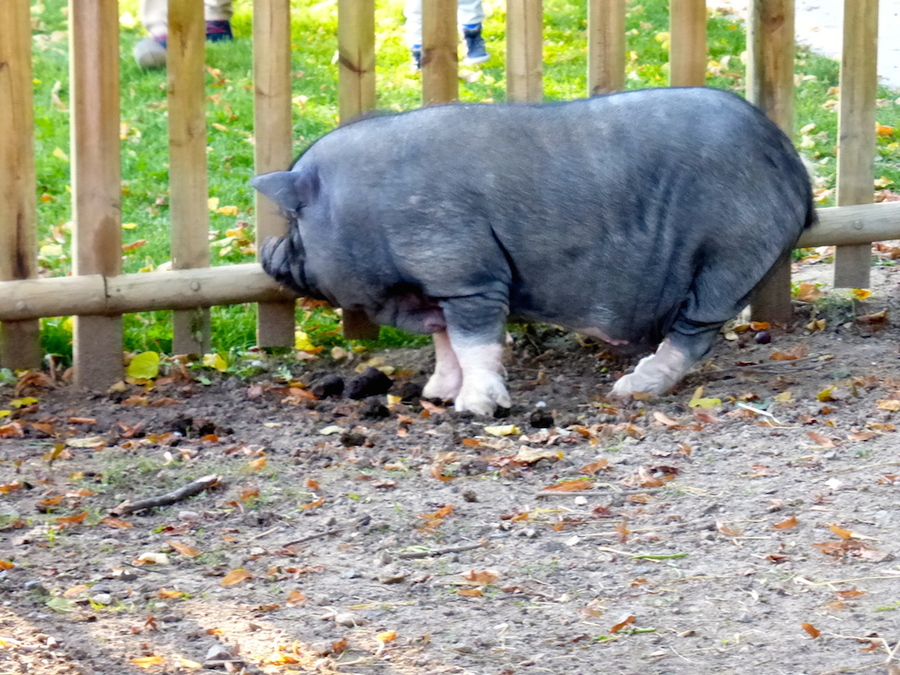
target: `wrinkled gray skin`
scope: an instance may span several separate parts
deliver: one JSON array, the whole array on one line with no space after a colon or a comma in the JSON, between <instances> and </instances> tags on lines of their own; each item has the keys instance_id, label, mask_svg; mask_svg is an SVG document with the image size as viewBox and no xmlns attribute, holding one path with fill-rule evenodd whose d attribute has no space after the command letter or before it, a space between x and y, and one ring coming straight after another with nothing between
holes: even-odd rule
<instances>
[{"instance_id":1,"label":"wrinkled gray skin","mask_svg":"<svg viewBox=\"0 0 900 675\"><path fill-rule=\"evenodd\" d=\"M251 184L278 204L292 219L288 236L265 243L260 254L264 269L284 286L344 308L362 309L376 322L415 332L434 332L437 364L424 395L455 400L456 408L485 414L510 405L499 354L508 316L560 325L628 349L660 348L615 384L613 394L665 393L709 350L720 327L746 305L751 292L815 219L808 174L787 137L758 110L737 96L706 87L633 91L575 101L537 105L457 104L364 119L333 131L312 145L289 170L255 177Z\"/></svg>"}]
</instances>

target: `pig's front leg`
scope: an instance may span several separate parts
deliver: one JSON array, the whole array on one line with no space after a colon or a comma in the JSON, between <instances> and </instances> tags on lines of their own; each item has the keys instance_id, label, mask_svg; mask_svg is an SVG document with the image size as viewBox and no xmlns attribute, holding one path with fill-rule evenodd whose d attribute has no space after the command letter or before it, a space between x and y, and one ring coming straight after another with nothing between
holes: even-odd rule
<instances>
[{"instance_id":1,"label":"pig's front leg","mask_svg":"<svg viewBox=\"0 0 900 675\"><path fill-rule=\"evenodd\" d=\"M613 395L622 396L629 396L633 393L638 392L660 395L669 391L691 367L695 363L695 359L691 358L687 350L680 348L674 344L670 338L665 338L655 353L642 359L638 364L633 372L620 378L615 384L612 391Z\"/></svg>"},{"instance_id":2,"label":"pig's front leg","mask_svg":"<svg viewBox=\"0 0 900 675\"><path fill-rule=\"evenodd\" d=\"M447 332L441 331L433 334L435 349L435 371L428 381L423 390L423 397L444 400L453 400L459 395L463 380L463 373Z\"/></svg>"},{"instance_id":3,"label":"pig's front leg","mask_svg":"<svg viewBox=\"0 0 900 675\"><path fill-rule=\"evenodd\" d=\"M469 343L465 340L454 340L451 334L451 340L462 371L462 387L454 401L454 406L457 411L468 411L482 415L491 415L497 407L509 408L512 402L504 383L505 370L502 364L502 345L498 343L478 344Z\"/></svg>"},{"instance_id":4,"label":"pig's front leg","mask_svg":"<svg viewBox=\"0 0 900 675\"><path fill-rule=\"evenodd\" d=\"M456 411L467 411L482 415L491 415L497 407L510 407L510 398L504 383L505 371L502 364L502 342L508 310L508 288L501 281L479 292L465 296L441 300L441 306L444 312L450 344L458 362L462 377L461 387L454 400Z\"/></svg>"}]
</instances>

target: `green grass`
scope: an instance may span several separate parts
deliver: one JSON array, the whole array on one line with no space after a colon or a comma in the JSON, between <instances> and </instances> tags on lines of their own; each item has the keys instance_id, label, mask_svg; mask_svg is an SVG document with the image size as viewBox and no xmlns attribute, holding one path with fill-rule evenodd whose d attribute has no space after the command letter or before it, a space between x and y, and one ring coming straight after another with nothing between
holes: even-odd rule
<instances>
[{"instance_id":1,"label":"green grass","mask_svg":"<svg viewBox=\"0 0 900 675\"><path fill-rule=\"evenodd\" d=\"M247 182L253 173L251 2L237 0L233 43L208 44L207 65L209 195L224 212L209 211L213 265L253 261L253 193ZM124 272L151 270L169 260L168 150L164 71L140 71L130 55L134 45L144 34L141 25L123 20L121 34L122 201L123 243L146 242L123 256ZM63 275L71 269L71 204L69 167L68 66L66 0L36 0L32 5L34 29L35 127L38 178L40 265L44 274ZM296 153L337 125L336 0L293 0L292 27L294 90L294 149ZM797 63L795 138L804 153L817 164L817 185L823 206L833 204L837 114L830 102L838 98L838 63L801 50ZM544 92L547 100L581 97L586 93L586 0L544 0ZM403 34L402 0L377 0L378 107L399 111L420 106L421 77L411 72ZM664 86L668 80L668 0L629 1L627 19L627 87ZM460 86L460 98L471 101L502 101L505 97L505 1L485 0L485 33L492 59L485 67L468 71ZM709 85L743 92L745 70L741 56L746 47L745 28L729 16L711 15L708 23ZM255 344L255 306L213 308L213 343L219 353L236 353ZM881 89L877 122L898 132L878 136L877 175L900 186L900 105L897 93ZM130 351L171 351L170 313L156 312L125 317L125 342ZM332 311L298 309L298 323L318 345L346 345L338 333L338 318ZM67 360L71 354L71 322L65 319L44 320L42 338L45 350ZM375 347L423 343L395 331L384 331ZM137 15L137 0L120 0L120 12Z\"/></svg>"}]
</instances>

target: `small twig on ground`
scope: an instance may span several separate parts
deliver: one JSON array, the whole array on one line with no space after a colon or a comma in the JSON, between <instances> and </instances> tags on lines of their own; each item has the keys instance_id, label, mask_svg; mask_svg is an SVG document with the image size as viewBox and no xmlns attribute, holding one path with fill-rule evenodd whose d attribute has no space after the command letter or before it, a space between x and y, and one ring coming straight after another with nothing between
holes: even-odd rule
<instances>
[{"instance_id":1,"label":"small twig on ground","mask_svg":"<svg viewBox=\"0 0 900 675\"><path fill-rule=\"evenodd\" d=\"M767 363L741 366L734 366L701 373L703 376L726 375L735 372L777 372L781 370L785 370L787 366L795 365L810 361L812 359L820 357L816 354L790 360L775 361L771 363ZM821 367L821 363L814 365L806 365L801 368L796 368L796 370L802 370L815 369Z\"/></svg>"},{"instance_id":2,"label":"small twig on ground","mask_svg":"<svg viewBox=\"0 0 900 675\"><path fill-rule=\"evenodd\" d=\"M448 546L443 548L420 551L413 551L399 552L395 554L399 559L418 559L432 557L471 550L487 546L487 542L483 539L478 542Z\"/></svg>"},{"instance_id":3,"label":"small twig on ground","mask_svg":"<svg viewBox=\"0 0 900 675\"><path fill-rule=\"evenodd\" d=\"M882 467L889 466L900 466L900 461L892 461L890 462L885 462L858 466L847 468L831 470L826 472L830 474L835 473L842 473Z\"/></svg>"},{"instance_id":4,"label":"small twig on ground","mask_svg":"<svg viewBox=\"0 0 900 675\"><path fill-rule=\"evenodd\" d=\"M263 532L255 535L247 539L245 543L248 543L264 537L277 531L281 529L284 526L279 525Z\"/></svg>"},{"instance_id":5,"label":"small twig on ground","mask_svg":"<svg viewBox=\"0 0 900 675\"><path fill-rule=\"evenodd\" d=\"M281 545L282 549L290 546L300 544L341 533L345 530L354 527L359 527L368 523L369 519L365 517L350 520L337 526L321 532L311 534L288 542Z\"/></svg>"},{"instance_id":6,"label":"small twig on ground","mask_svg":"<svg viewBox=\"0 0 900 675\"><path fill-rule=\"evenodd\" d=\"M542 490L537 493L536 498L552 497L583 496L590 496L597 497L607 495L617 495L644 494L658 492L663 489L658 487L652 488L639 488L629 489L619 488L615 486L608 486L616 489L606 492L595 490L573 491L562 491Z\"/></svg>"},{"instance_id":7,"label":"small twig on ground","mask_svg":"<svg viewBox=\"0 0 900 675\"><path fill-rule=\"evenodd\" d=\"M876 636L870 637L851 636L832 633L823 633L833 638L854 640L860 642L878 643L886 650L888 656L885 663L890 663L894 658L897 647L892 648L888 640L884 638Z\"/></svg>"},{"instance_id":8,"label":"small twig on ground","mask_svg":"<svg viewBox=\"0 0 900 675\"><path fill-rule=\"evenodd\" d=\"M144 498L134 502L127 500L110 511L111 515L118 516L127 515L138 511L156 507L170 505L186 499L216 485L221 481L221 477L217 475L208 475L194 481L182 487L168 493L155 497Z\"/></svg>"},{"instance_id":9,"label":"small twig on ground","mask_svg":"<svg viewBox=\"0 0 900 675\"><path fill-rule=\"evenodd\" d=\"M862 577L825 581L821 582L814 582L801 577L796 577L793 583L803 584L811 586L829 586L835 584L842 584L873 580L900 579L900 572L893 575L880 576Z\"/></svg>"},{"instance_id":10,"label":"small twig on ground","mask_svg":"<svg viewBox=\"0 0 900 675\"><path fill-rule=\"evenodd\" d=\"M282 544L281 547L286 548L290 546L304 543L318 539L338 534L342 532L346 528L343 526L341 527L333 528L322 532L316 533Z\"/></svg>"}]
</instances>

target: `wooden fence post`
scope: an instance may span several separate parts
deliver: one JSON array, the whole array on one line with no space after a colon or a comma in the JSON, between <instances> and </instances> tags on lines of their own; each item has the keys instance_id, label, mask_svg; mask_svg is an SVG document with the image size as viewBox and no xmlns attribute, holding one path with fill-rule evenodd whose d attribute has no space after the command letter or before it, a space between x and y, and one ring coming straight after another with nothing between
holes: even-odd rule
<instances>
[{"instance_id":1,"label":"wooden fence post","mask_svg":"<svg viewBox=\"0 0 900 675\"><path fill-rule=\"evenodd\" d=\"M670 86L706 86L707 43L707 20L705 0L670 0Z\"/></svg>"},{"instance_id":2,"label":"wooden fence post","mask_svg":"<svg viewBox=\"0 0 900 675\"><path fill-rule=\"evenodd\" d=\"M459 36L457 24L457 0L422 0L423 33L422 38L422 81L424 105L454 101L458 98L458 50Z\"/></svg>"},{"instance_id":3,"label":"wooden fence post","mask_svg":"<svg viewBox=\"0 0 900 675\"><path fill-rule=\"evenodd\" d=\"M203 0L169 0L167 54L171 239L173 270L209 267L207 151L207 133L205 107L205 31ZM201 354L208 351L210 342L210 310L200 308L173 312L173 351L177 354Z\"/></svg>"},{"instance_id":4,"label":"wooden fence post","mask_svg":"<svg viewBox=\"0 0 900 675\"><path fill-rule=\"evenodd\" d=\"M290 35L291 27L290 0L255 0L253 18L254 117L255 151L255 170L258 174L288 169L293 158L292 145L292 80ZM292 347L294 343L295 315L295 300L269 303L258 303L257 344L261 347ZM285 235L287 223L279 208L269 199L257 192L255 196L256 237L258 248L267 237Z\"/></svg>"},{"instance_id":5,"label":"wooden fence post","mask_svg":"<svg viewBox=\"0 0 900 675\"><path fill-rule=\"evenodd\" d=\"M121 272L121 196L119 78L119 26L117 0L69 0L70 46L71 172L74 232L73 273L115 276ZM122 316L84 316L75 318L73 348L76 385L92 389L105 389L123 377Z\"/></svg>"},{"instance_id":6,"label":"wooden fence post","mask_svg":"<svg viewBox=\"0 0 900 675\"><path fill-rule=\"evenodd\" d=\"M342 122L347 122L376 106L375 56L375 11L374 0L338 0L339 104L339 114ZM363 311L344 309L342 317L343 333L345 337L353 339L378 339L379 327L371 322Z\"/></svg>"},{"instance_id":7,"label":"wooden fence post","mask_svg":"<svg viewBox=\"0 0 900 675\"><path fill-rule=\"evenodd\" d=\"M37 237L36 201L35 197L36 177L34 150L34 126L32 82L30 0L3 0L0 4L0 281L36 277ZM8 368L30 368L39 366L41 361L39 320L0 323L0 366Z\"/></svg>"},{"instance_id":8,"label":"wooden fence post","mask_svg":"<svg viewBox=\"0 0 900 675\"><path fill-rule=\"evenodd\" d=\"M768 114L789 136L793 135L794 71L795 38L794 31L794 0L752 0L749 8L747 87L748 99ZM758 291L751 312L754 320L786 324L790 321L792 313L790 278L790 259L778 265Z\"/></svg>"},{"instance_id":9,"label":"wooden fence post","mask_svg":"<svg viewBox=\"0 0 900 675\"><path fill-rule=\"evenodd\" d=\"M626 39L625 34L626 0L588 0L588 95L594 95L607 93L624 89L625 83L625 61Z\"/></svg>"},{"instance_id":10,"label":"wooden fence post","mask_svg":"<svg viewBox=\"0 0 900 675\"><path fill-rule=\"evenodd\" d=\"M542 0L507 0L507 32L506 36L507 50L507 99L514 102L533 103L539 102L543 99L542 80L543 52L543 9Z\"/></svg>"},{"instance_id":11,"label":"wooden fence post","mask_svg":"<svg viewBox=\"0 0 900 675\"><path fill-rule=\"evenodd\" d=\"M872 203L876 144L875 124L876 118L878 29L878 0L845 0L843 20L843 48L840 77L839 136L837 159L837 206ZM872 257L872 246L868 244L858 246L838 247L835 253L834 288L868 288L870 284L870 272Z\"/></svg>"}]
</instances>

